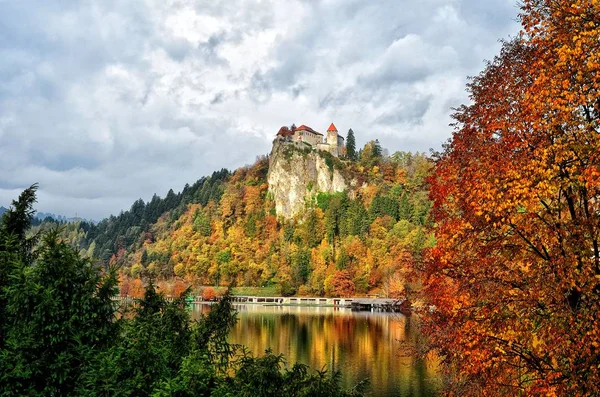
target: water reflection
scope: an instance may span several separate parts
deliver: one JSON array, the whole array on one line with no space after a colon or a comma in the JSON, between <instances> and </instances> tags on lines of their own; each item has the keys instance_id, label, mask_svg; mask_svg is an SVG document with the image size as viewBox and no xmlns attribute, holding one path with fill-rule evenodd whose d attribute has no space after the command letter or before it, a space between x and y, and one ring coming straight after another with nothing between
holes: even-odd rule
<instances>
[{"instance_id":1,"label":"water reflection","mask_svg":"<svg viewBox=\"0 0 600 397\"><path fill-rule=\"evenodd\" d=\"M417 318L385 313L354 312L344 309L317 307L290 307L251 305L237 305L239 321L232 331L231 342L245 345L256 354L260 354L270 347L274 353L283 353L290 363L299 362L309 365L313 368L322 368L342 371L344 386L349 387L365 377L370 379L370 396L434 396L437 389L436 369L434 364L399 354L402 340L414 345L418 342ZM206 306L199 305L193 308L194 317L207 310Z\"/></svg>"}]
</instances>

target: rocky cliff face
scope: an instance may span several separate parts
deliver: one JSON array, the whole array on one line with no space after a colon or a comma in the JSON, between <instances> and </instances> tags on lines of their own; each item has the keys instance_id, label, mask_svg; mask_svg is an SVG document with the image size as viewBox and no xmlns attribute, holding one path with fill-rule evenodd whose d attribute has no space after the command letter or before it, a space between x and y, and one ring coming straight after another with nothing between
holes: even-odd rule
<instances>
[{"instance_id":1,"label":"rocky cliff face","mask_svg":"<svg viewBox=\"0 0 600 397\"><path fill-rule=\"evenodd\" d=\"M329 193L340 192L348 189L349 185L340 171L328 165L324 157L315 151L307 151L283 144L275 142L270 156L268 177L269 191L274 197L277 215L289 219L300 213L305 207L307 201L311 200L316 193L323 192Z\"/></svg>"}]
</instances>

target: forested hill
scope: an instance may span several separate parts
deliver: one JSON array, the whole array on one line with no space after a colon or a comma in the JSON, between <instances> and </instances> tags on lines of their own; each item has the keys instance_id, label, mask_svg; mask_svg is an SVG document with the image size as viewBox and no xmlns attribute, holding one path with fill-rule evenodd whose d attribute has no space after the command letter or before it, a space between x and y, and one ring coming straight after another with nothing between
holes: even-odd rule
<instances>
[{"instance_id":1,"label":"forested hill","mask_svg":"<svg viewBox=\"0 0 600 397\"><path fill-rule=\"evenodd\" d=\"M353 295L376 291L387 296L403 296L411 284L408 277L424 246L433 243L426 231L429 208L426 180L432 164L425 155L397 152L386 158L376 142L369 142L353 160L336 161L335 165L359 185L350 192L324 193L313 190L302 211L292 219L277 217L273 195L268 192L269 157L261 157L253 165L240 168L232 173L222 170L198 181L177 194L170 190L164 198L154 197L150 202L136 201L130 210L104 220L96 225L84 222L75 227L65 229L66 237L90 255L104 262L121 265L123 282L151 277L161 280L177 279L195 285L274 286L280 294Z\"/></svg>"},{"instance_id":2,"label":"forested hill","mask_svg":"<svg viewBox=\"0 0 600 397\"><path fill-rule=\"evenodd\" d=\"M67 225L65 231L72 233L68 237L70 241L87 251L89 255L107 264L113 256L124 250L133 251L148 237L152 235L152 227L162 215L170 220L176 220L185 210L189 204L199 204L205 207L210 201L219 202L224 189L223 185L230 175L229 170L223 169L214 173L209 177L203 177L190 186L187 183L181 192L175 193L171 188L163 199L156 194L147 203L140 199L134 202L130 209L116 216L111 216L96 224L84 221L72 226Z\"/></svg>"}]
</instances>

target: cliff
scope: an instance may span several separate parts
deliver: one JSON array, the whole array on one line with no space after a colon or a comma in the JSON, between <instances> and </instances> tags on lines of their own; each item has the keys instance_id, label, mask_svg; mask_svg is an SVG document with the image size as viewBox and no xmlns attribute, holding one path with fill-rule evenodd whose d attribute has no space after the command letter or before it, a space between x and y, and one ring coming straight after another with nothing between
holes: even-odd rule
<instances>
[{"instance_id":1,"label":"cliff","mask_svg":"<svg viewBox=\"0 0 600 397\"><path fill-rule=\"evenodd\" d=\"M313 151L308 149L301 149L289 144L283 144L275 141L269 160L268 182L269 192L274 198L277 215L286 219L291 219L303 210L307 201L311 200L316 193L328 193L341 192L349 189L349 183L340 170L343 167L336 167L336 164L341 164L340 160L335 158L327 153Z\"/></svg>"}]
</instances>

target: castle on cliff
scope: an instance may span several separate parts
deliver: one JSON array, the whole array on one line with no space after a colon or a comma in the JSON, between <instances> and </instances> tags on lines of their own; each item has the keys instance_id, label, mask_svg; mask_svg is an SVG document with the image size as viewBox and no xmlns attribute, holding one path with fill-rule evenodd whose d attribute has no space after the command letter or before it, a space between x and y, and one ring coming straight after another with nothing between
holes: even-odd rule
<instances>
[{"instance_id":1,"label":"castle on cliff","mask_svg":"<svg viewBox=\"0 0 600 397\"><path fill-rule=\"evenodd\" d=\"M276 141L295 145L301 147L316 149L320 151L325 151L330 153L336 157L342 157L346 155L346 149L344 139L340 134L339 136L337 129L332 122L327 131L326 137L322 134L305 125L298 127L294 125L290 128L286 126L281 127L276 137Z\"/></svg>"}]
</instances>

